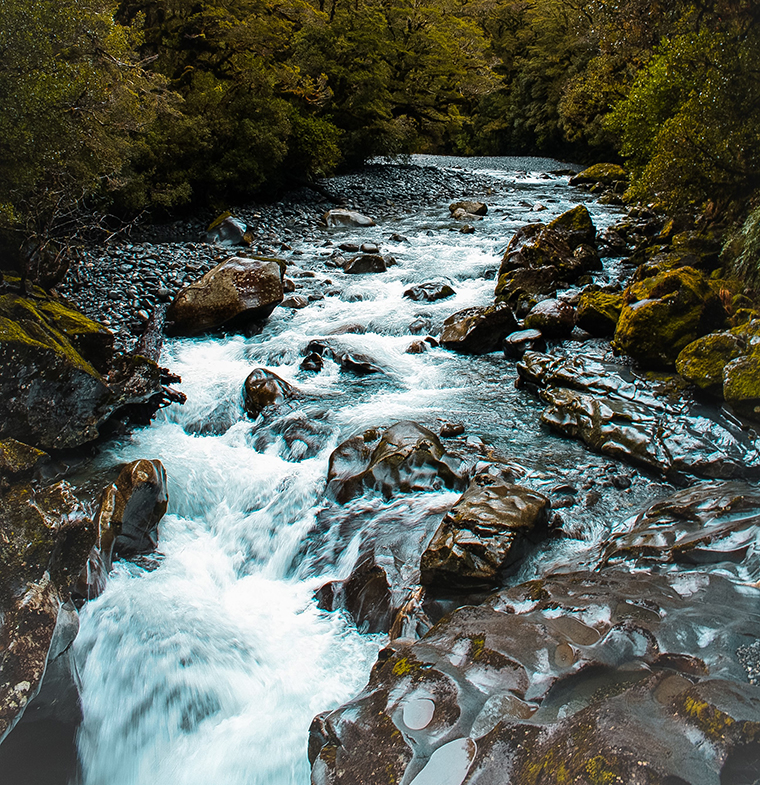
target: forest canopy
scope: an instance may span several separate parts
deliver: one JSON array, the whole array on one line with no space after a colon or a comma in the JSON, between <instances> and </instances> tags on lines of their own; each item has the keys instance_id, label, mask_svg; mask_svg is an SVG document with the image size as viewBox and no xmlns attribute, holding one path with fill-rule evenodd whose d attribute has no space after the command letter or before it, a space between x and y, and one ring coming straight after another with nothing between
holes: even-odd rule
<instances>
[{"instance_id":1,"label":"forest canopy","mask_svg":"<svg viewBox=\"0 0 760 785\"><path fill-rule=\"evenodd\" d=\"M624 160L632 172L631 197L677 206L752 200L760 173L760 36L751 0L281 0L5 0L0 8L0 90L5 98L0 115L0 225L6 235L53 236L76 211L95 204L129 215L144 209L164 211L202 204L221 205L311 180L376 156L421 152L469 154L546 154L582 162Z\"/></svg>"}]
</instances>

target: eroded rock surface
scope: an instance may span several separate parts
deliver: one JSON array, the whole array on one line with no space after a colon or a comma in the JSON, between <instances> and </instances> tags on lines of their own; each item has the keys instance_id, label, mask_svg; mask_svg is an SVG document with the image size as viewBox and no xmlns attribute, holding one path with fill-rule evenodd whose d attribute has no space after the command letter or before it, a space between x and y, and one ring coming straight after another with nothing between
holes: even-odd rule
<instances>
[{"instance_id":1,"label":"eroded rock surface","mask_svg":"<svg viewBox=\"0 0 760 785\"><path fill-rule=\"evenodd\" d=\"M347 705L314 718L309 747L313 783L335 785L384 782L539 785L547 782L688 784L752 783L747 777L757 759L757 740L760 729L760 688L750 685L740 652L760 635L759 590L740 590L722 577L699 574L688 577L635 575L609 570L600 573L569 573L503 590L479 607L463 607L438 623L420 642L383 650L364 690Z\"/></svg>"},{"instance_id":2,"label":"eroded rock surface","mask_svg":"<svg viewBox=\"0 0 760 785\"><path fill-rule=\"evenodd\" d=\"M581 440L593 450L642 466L656 470L675 479L686 474L709 478L754 478L760 476L760 451L752 434L716 410L683 401L676 403L665 397L654 395L652 386L630 375L623 376L624 368L579 356L562 358L528 351L517 367L521 382L537 391L541 399L548 404L541 417L543 422L564 435Z\"/></svg>"}]
</instances>

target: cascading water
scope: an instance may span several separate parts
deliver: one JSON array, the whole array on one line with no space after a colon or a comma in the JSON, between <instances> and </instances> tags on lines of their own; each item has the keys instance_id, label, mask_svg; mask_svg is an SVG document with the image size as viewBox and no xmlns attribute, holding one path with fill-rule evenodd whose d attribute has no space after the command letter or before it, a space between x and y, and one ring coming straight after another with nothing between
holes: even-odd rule
<instances>
[{"instance_id":1,"label":"cascading water","mask_svg":"<svg viewBox=\"0 0 760 785\"><path fill-rule=\"evenodd\" d=\"M410 342L438 330L445 317L461 308L491 302L499 255L516 227L533 218L549 219L581 200L589 205L598 230L614 220L614 209L597 206L589 195L569 189L566 178L544 176L558 162L508 159L482 162L462 159L439 164L478 167L501 184L489 198L489 215L471 236L452 231L447 200L392 219L377 215L378 227L327 230L303 242L288 262L317 272L312 284L328 295L301 310L276 309L261 335L178 339L166 343L164 364L181 375L188 404L163 411L154 423L113 446L99 460L104 465L141 458L160 458L169 477L170 507L160 529L160 556L140 563L118 562L104 595L85 606L75 652L81 677L84 718L78 741L84 785L198 785L216 782L226 785L303 785L310 779L306 751L309 723L315 714L343 703L363 686L385 636L361 634L346 615L318 610L313 592L327 581L348 575L369 528L385 526L409 527L409 538L426 536L414 523L439 518L458 496L449 492L420 494L387 501L371 498L332 517L325 513L324 490L329 454L341 440L364 429L410 418L435 428L437 419L462 421L473 451L494 449L522 464L525 483L546 491L566 479L605 473L610 463L539 428L536 403L514 389L515 367L498 354L473 359L435 348L420 354L405 354ZM520 577L530 577L536 563L581 565L615 520L622 520L637 502L654 495L651 481L637 475L629 489L611 489L592 510L565 511L566 528L577 537L547 546L524 567ZM271 369L298 388L298 398L273 416L253 423L242 411L242 382L255 366ZM322 264L333 249L322 247L325 240L377 243L399 263L384 274L350 276ZM367 355L383 372L356 377L328 359L320 373L306 373L298 367L308 341L331 335L347 350ZM409 285L443 277L452 283L456 297L434 303L416 303L402 297ZM549 209L529 216L526 208L539 200ZM421 337L409 333L415 320L423 325ZM393 232L407 239L388 240Z\"/></svg>"}]
</instances>

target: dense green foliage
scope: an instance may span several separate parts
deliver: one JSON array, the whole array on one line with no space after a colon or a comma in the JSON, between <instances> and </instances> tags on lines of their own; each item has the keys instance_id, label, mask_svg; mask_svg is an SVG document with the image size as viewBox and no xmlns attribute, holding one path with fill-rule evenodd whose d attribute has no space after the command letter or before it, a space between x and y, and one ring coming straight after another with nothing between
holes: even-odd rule
<instances>
[{"instance_id":1,"label":"dense green foliage","mask_svg":"<svg viewBox=\"0 0 760 785\"><path fill-rule=\"evenodd\" d=\"M230 201L313 178L377 155L422 151L494 154L548 154L584 160L627 159L633 175L631 196L677 205L750 199L757 190L760 171L760 37L751 0L333 0L5 0L0 7L0 90L6 99L0 113L0 219L4 228L42 236L51 233L88 198L104 198L124 211Z\"/></svg>"}]
</instances>

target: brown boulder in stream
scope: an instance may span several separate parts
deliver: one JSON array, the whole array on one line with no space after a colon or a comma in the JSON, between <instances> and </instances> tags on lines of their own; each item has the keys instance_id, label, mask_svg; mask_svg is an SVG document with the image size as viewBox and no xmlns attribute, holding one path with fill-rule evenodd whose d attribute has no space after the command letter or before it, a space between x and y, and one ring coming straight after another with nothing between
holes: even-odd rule
<instances>
[{"instance_id":1,"label":"brown boulder in stream","mask_svg":"<svg viewBox=\"0 0 760 785\"><path fill-rule=\"evenodd\" d=\"M267 318L283 298L282 272L285 265L279 259L259 257L231 257L179 292L167 311L167 318L172 324L172 331L182 334L194 335L226 325L259 321Z\"/></svg>"},{"instance_id":2,"label":"brown boulder in stream","mask_svg":"<svg viewBox=\"0 0 760 785\"><path fill-rule=\"evenodd\" d=\"M478 306L465 309L450 316L444 321L440 342L445 348L468 354L485 354L499 349L504 338L517 329L517 322L510 308L505 303L488 306Z\"/></svg>"},{"instance_id":3,"label":"brown boulder in stream","mask_svg":"<svg viewBox=\"0 0 760 785\"><path fill-rule=\"evenodd\" d=\"M544 785L548 782L705 785L754 783L760 730L760 687L749 681L760 630L760 590L736 586L723 577L699 573L687 578L609 571L572 573L529 582L497 593L483 605L461 607L435 625L426 636L412 645L401 642L381 651L364 691L339 709L317 716L312 725L309 747L313 785L349 785L390 781L458 785Z\"/></svg>"},{"instance_id":4,"label":"brown boulder in stream","mask_svg":"<svg viewBox=\"0 0 760 785\"><path fill-rule=\"evenodd\" d=\"M454 490L463 490L466 485L461 460L446 452L437 436L419 424L402 420L381 433L375 430L365 432L363 436L355 436L339 445L330 457L328 473L328 493L342 504L370 489L379 490L387 499L396 494L440 489L444 487Z\"/></svg>"},{"instance_id":5,"label":"brown boulder in stream","mask_svg":"<svg viewBox=\"0 0 760 785\"><path fill-rule=\"evenodd\" d=\"M549 500L541 494L521 486L500 482L487 475L480 475L474 478L467 490L443 520L422 556L420 566L422 584L436 584L456 588L496 585L503 570L520 557L528 543L545 537L551 506Z\"/></svg>"},{"instance_id":6,"label":"brown boulder in stream","mask_svg":"<svg viewBox=\"0 0 760 785\"><path fill-rule=\"evenodd\" d=\"M295 394L294 388L288 383L272 372L262 369L254 369L246 379L244 385L244 407L247 414L254 419L268 406L277 406Z\"/></svg>"}]
</instances>

